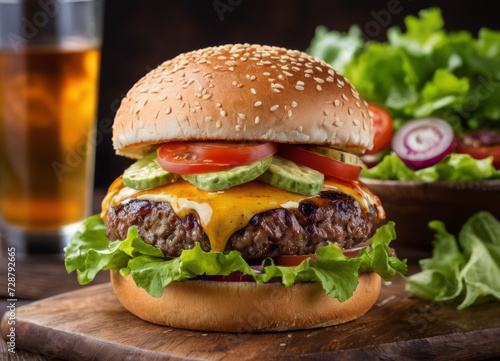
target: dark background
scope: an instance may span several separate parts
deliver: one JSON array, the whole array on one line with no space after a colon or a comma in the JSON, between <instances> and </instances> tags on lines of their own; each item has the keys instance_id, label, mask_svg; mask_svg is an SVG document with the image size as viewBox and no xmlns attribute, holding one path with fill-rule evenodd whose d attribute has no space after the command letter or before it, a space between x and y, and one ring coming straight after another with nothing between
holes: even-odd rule
<instances>
[{"instance_id":1,"label":"dark background","mask_svg":"<svg viewBox=\"0 0 500 361\"><path fill-rule=\"evenodd\" d=\"M346 31L351 24L358 24L369 39L385 40L386 29L392 25L404 26L404 16L411 14L417 14L419 10L438 5L442 10L446 28L450 30L470 30L475 36L482 26L500 30L499 14L500 2L492 1L446 1L388 0L340 1L262 0L206 0L202 1L140 0L129 1L107 0L105 11L98 119L100 132L97 142L95 188L106 188L132 161L115 155L111 143L111 131L109 127L121 99L132 85L147 72L165 60L172 58L180 53L204 47L229 43L255 43L281 46L306 51L317 25L324 25L331 29Z\"/></svg>"}]
</instances>

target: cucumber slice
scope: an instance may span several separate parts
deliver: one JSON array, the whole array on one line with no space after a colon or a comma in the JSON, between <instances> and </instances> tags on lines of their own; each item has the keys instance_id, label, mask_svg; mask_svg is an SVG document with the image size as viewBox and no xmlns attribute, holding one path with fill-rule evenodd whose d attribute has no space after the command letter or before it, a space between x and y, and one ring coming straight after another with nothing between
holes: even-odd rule
<instances>
[{"instance_id":1,"label":"cucumber slice","mask_svg":"<svg viewBox=\"0 0 500 361\"><path fill-rule=\"evenodd\" d=\"M128 187L137 190L143 190L153 188L160 185L166 184L174 179L175 175L165 170L158 164L156 152L152 152L137 161L124 171L123 178L123 182Z\"/></svg>"},{"instance_id":2,"label":"cucumber slice","mask_svg":"<svg viewBox=\"0 0 500 361\"><path fill-rule=\"evenodd\" d=\"M272 163L268 169L259 179L274 186L288 191L305 195L315 195L319 193L323 186L324 180L324 174L305 166L297 164L289 160L287 160L278 156L274 156Z\"/></svg>"},{"instance_id":3,"label":"cucumber slice","mask_svg":"<svg viewBox=\"0 0 500 361\"><path fill-rule=\"evenodd\" d=\"M346 163L362 167L363 163L359 157L351 153L346 152L327 147L321 146L303 146L303 148L313 152L318 153L332 159L340 161Z\"/></svg>"},{"instance_id":4,"label":"cucumber slice","mask_svg":"<svg viewBox=\"0 0 500 361\"><path fill-rule=\"evenodd\" d=\"M232 168L230 170L210 173L198 174L191 174L181 175L183 179L191 183L200 189L208 191L216 191L225 189L251 181L263 174L269 167L272 161L273 157L271 156L267 158Z\"/></svg>"}]
</instances>

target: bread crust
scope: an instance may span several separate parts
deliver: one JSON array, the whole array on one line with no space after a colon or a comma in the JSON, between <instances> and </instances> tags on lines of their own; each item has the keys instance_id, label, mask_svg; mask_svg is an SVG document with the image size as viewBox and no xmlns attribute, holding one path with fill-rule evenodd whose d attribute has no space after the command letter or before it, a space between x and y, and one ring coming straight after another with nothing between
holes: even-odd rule
<instances>
[{"instance_id":1,"label":"bread crust","mask_svg":"<svg viewBox=\"0 0 500 361\"><path fill-rule=\"evenodd\" d=\"M130 274L123 277L117 270L111 270L111 281L116 294L122 305L133 314L147 321L157 324L180 328L204 331L231 332L247 332L251 331L266 332L316 328L335 325L351 321L365 314L375 303L380 291L381 279L379 275L373 272L360 274L358 286L353 296L343 303L327 295L318 283L304 283L285 288L281 283L223 282L192 280L173 282L166 287L161 298L154 298L141 288L137 287Z\"/></svg>"},{"instance_id":2,"label":"bread crust","mask_svg":"<svg viewBox=\"0 0 500 361\"><path fill-rule=\"evenodd\" d=\"M313 144L324 145L359 154L372 147L371 122L366 103L349 81L323 61L299 51L276 47L242 44L206 48L183 54L165 62L138 81L127 94L116 114L113 129L113 144L118 154L137 159L152 150L156 144L174 141L216 140L229 141L270 141L284 143Z\"/></svg>"}]
</instances>

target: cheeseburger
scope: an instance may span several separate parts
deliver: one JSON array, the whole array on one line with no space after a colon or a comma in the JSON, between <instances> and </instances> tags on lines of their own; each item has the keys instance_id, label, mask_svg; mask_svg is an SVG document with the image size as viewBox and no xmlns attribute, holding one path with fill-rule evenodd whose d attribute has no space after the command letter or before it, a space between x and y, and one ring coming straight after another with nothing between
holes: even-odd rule
<instances>
[{"instance_id":1,"label":"cheeseburger","mask_svg":"<svg viewBox=\"0 0 500 361\"><path fill-rule=\"evenodd\" d=\"M79 283L89 283L99 270L111 270L111 282L121 305L137 316L152 323L196 330L229 332L250 331L279 331L336 325L358 318L370 309L379 294L381 280L406 271L406 264L393 256L388 244L395 236L392 221L384 225L385 214L379 200L358 178L361 168L360 155L372 146L371 120L366 103L350 82L323 61L298 51L268 46L239 44L212 47L183 54L162 64L137 82L122 101L113 125L113 142L116 153L137 160L111 185L102 205L102 213L86 220L66 249L66 267L69 273L77 269Z\"/></svg>"}]
</instances>

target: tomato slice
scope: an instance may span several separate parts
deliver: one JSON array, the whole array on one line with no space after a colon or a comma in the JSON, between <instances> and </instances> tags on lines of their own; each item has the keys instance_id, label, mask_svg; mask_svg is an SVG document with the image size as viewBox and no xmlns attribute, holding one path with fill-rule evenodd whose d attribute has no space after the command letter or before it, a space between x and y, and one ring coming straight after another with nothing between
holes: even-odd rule
<instances>
[{"instance_id":1,"label":"tomato slice","mask_svg":"<svg viewBox=\"0 0 500 361\"><path fill-rule=\"evenodd\" d=\"M279 266L296 266L306 259L309 258L313 260L317 260L317 255L315 254L309 254L307 255L290 255L278 256L274 258L275 264Z\"/></svg>"},{"instance_id":2,"label":"tomato slice","mask_svg":"<svg viewBox=\"0 0 500 361\"><path fill-rule=\"evenodd\" d=\"M493 165L498 169L500 169L500 133L492 131L481 131L479 132L465 135L461 137L458 137L455 152L468 154L477 159L483 159L490 156L493 156Z\"/></svg>"},{"instance_id":3,"label":"tomato slice","mask_svg":"<svg viewBox=\"0 0 500 361\"><path fill-rule=\"evenodd\" d=\"M391 144L393 134L392 125L392 118L387 110L375 104L369 103L368 108L372 119L373 145L373 149L365 152L366 155L371 155L376 154L383 150L388 148Z\"/></svg>"},{"instance_id":4,"label":"tomato slice","mask_svg":"<svg viewBox=\"0 0 500 361\"><path fill-rule=\"evenodd\" d=\"M158 161L161 167L170 172L180 174L196 174L214 172L228 169L237 165L248 163L269 157L277 151L277 146L273 143L242 143L220 142L173 142L165 144L158 149Z\"/></svg>"},{"instance_id":5,"label":"tomato slice","mask_svg":"<svg viewBox=\"0 0 500 361\"><path fill-rule=\"evenodd\" d=\"M353 165L332 159L320 154L303 149L296 146L279 144L278 149L278 154L284 158L288 159L294 162L316 170L326 175L345 179L351 181L358 180L361 169L361 167Z\"/></svg>"},{"instance_id":6,"label":"tomato slice","mask_svg":"<svg viewBox=\"0 0 500 361\"><path fill-rule=\"evenodd\" d=\"M304 260L309 258L315 261L317 260L317 254L308 254L306 255L288 255L278 256L274 258L275 264L279 266L296 266L300 264ZM361 248L359 248L352 250L344 250L343 253L346 256L350 258L356 258Z\"/></svg>"}]
</instances>

